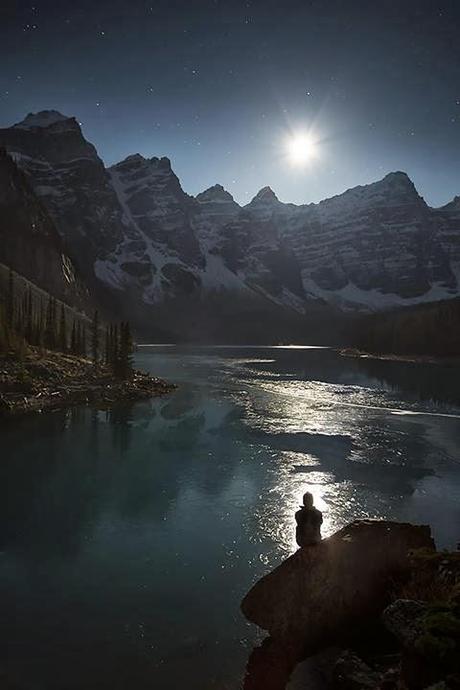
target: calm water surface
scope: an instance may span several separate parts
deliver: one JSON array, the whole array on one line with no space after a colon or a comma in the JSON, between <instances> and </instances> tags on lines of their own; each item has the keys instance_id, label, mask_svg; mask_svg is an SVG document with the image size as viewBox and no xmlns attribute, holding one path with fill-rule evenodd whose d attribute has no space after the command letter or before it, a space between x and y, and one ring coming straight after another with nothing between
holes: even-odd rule
<instances>
[{"instance_id":1,"label":"calm water surface","mask_svg":"<svg viewBox=\"0 0 460 690\"><path fill-rule=\"evenodd\" d=\"M327 535L354 518L381 517L431 523L439 546L454 546L460 537L460 383L458 371L440 366L348 359L326 349L258 348L194 348L154 347L141 349L136 364L179 384L173 395L106 412L79 409L36 416L2 425L0 560L1 632L0 674L19 690L170 690L238 689L247 656L258 635L239 615L239 601L252 583L294 549L293 515L302 493L311 489L325 515L324 531Z\"/></svg>"}]
</instances>

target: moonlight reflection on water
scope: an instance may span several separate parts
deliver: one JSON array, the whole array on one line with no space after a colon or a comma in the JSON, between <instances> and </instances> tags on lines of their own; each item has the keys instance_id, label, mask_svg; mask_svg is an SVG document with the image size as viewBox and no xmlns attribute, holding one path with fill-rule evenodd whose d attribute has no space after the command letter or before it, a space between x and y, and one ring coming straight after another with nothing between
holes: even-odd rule
<instances>
[{"instance_id":1,"label":"moonlight reflection on water","mask_svg":"<svg viewBox=\"0 0 460 690\"><path fill-rule=\"evenodd\" d=\"M0 589L4 605L0 663L20 687L41 681L44 686L66 688L107 687L123 690L128 682L139 690L156 687L168 690L186 685L190 690L238 688L248 653L259 634L240 617L239 602L252 583L295 549L294 514L305 491L310 490L324 515L323 532L326 536L354 518L381 517L432 523L439 546L455 546L460 515L458 373L443 367L345 359L324 348L174 348L144 348L138 355L138 365L179 384L173 395L105 412L81 409L19 420L2 430L5 451L0 468Z\"/></svg>"}]
</instances>

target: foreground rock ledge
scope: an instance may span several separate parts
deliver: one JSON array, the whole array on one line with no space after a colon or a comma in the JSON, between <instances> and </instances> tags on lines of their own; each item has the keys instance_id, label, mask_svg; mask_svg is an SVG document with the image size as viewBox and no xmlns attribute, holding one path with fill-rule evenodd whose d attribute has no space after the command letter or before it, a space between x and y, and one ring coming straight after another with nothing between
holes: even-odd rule
<instances>
[{"instance_id":1,"label":"foreground rock ledge","mask_svg":"<svg viewBox=\"0 0 460 690\"><path fill-rule=\"evenodd\" d=\"M388 521L366 520L351 523L317 545L309 546L300 549L254 585L242 602L242 611L248 620L269 632L273 640L277 640L288 648L295 647L298 652L307 655L325 646L343 641L356 632L359 626L380 613L388 601L388 595L392 586L410 572L409 551L422 548L436 550L429 527Z\"/></svg>"}]
</instances>

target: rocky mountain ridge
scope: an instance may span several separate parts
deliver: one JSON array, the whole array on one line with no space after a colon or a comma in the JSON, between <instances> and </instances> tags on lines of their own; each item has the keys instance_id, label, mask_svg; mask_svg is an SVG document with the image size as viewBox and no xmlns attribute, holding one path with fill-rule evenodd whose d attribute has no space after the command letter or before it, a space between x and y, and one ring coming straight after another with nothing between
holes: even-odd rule
<instances>
[{"instance_id":1,"label":"rocky mountain ridge","mask_svg":"<svg viewBox=\"0 0 460 690\"><path fill-rule=\"evenodd\" d=\"M432 209L423 201L405 172L391 173L379 182L355 188L319 203L298 206L281 202L269 187L263 187L248 205L241 207L220 184L193 197L184 192L168 158L146 158L136 153L106 170L93 145L85 140L78 122L52 110L28 115L20 124L0 130L0 141L29 180L32 189L49 214L88 287L115 309L137 314L139 321L162 318L167 328L178 333L187 317L195 329L206 328L211 314L216 324L229 307L231 315L251 310L269 323L275 317L299 321L314 313L336 310L377 310L458 296L460 275L460 205L457 198L441 209Z\"/></svg>"}]
</instances>

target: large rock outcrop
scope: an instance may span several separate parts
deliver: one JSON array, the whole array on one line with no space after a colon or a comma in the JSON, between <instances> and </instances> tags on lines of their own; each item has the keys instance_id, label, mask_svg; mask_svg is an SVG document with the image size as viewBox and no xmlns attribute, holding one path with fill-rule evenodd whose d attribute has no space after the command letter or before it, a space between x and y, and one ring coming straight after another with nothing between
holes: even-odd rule
<instances>
[{"instance_id":1,"label":"large rock outcrop","mask_svg":"<svg viewBox=\"0 0 460 690\"><path fill-rule=\"evenodd\" d=\"M247 619L270 633L272 638L280 641L288 647L293 645L304 653L310 653L321 647L346 640L360 625L381 613L387 601L390 585L408 573L410 566L408 555L411 550L422 548L435 549L429 527L393 522L368 520L353 522L317 545L302 548L254 585L242 602L242 610Z\"/></svg>"}]
</instances>

